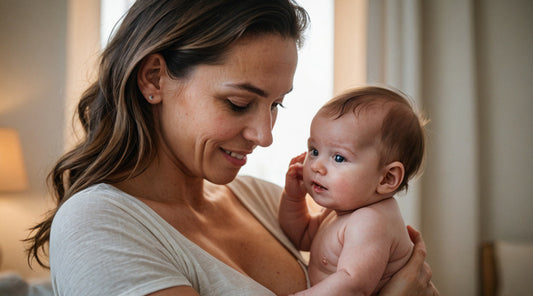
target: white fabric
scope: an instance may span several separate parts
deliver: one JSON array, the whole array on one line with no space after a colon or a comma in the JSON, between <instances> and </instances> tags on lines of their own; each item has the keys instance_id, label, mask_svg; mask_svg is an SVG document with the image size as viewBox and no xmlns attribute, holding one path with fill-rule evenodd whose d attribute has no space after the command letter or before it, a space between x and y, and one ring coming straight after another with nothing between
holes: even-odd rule
<instances>
[{"instance_id":1,"label":"white fabric","mask_svg":"<svg viewBox=\"0 0 533 296\"><path fill-rule=\"evenodd\" d=\"M201 295L275 295L250 278L236 271L212 256L186 238L142 202L110 185L98 184L79 192L62 205L55 217L52 226L50 244L50 260L52 281L56 295L143 295L169 287L183 285L191 286ZM240 177L228 186L258 220L296 256L302 261L298 252L283 234L277 223L277 207L281 190L279 186L249 177Z\"/></svg>"}]
</instances>

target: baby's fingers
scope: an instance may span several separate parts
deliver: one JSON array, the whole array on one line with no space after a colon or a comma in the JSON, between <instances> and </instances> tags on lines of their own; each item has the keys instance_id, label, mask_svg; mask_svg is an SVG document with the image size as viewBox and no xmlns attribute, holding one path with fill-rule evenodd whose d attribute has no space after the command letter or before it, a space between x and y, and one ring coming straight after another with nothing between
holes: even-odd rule
<instances>
[{"instance_id":1,"label":"baby's fingers","mask_svg":"<svg viewBox=\"0 0 533 296\"><path fill-rule=\"evenodd\" d=\"M290 166L297 163L303 163L305 159L307 153L305 152L291 159L290 165L288 166Z\"/></svg>"},{"instance_id":2,"label":"baby's fingers","mask_svg":"<svg viewBox=\"0 0 533 296\"><path fill-rule=\"evenodd\" d=\"M295 163L290 165L288 170L287 171L287 178L293 178L298 180L302 180L303 170L303 165L299 163Z\"/></svg>"}]
</instances>

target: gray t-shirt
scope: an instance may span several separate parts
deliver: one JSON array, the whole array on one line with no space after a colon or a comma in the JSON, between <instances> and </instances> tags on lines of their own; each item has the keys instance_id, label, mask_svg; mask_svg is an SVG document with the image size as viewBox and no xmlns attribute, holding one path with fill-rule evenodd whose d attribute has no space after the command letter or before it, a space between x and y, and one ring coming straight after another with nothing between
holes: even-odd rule
<instances>
[{"instance_id":1,"label":"gray t-shirt","mask_svg":"<svg viewBox=\"0 0 533 296\"><path fill-rule=\"evenodd\" d=\"M96 184L74 195L61 206L53 221L50 240L50 253L51 275L55 295L143 295L167 288L182 285L191 286L201 295L274 295L273 293L252 279L231 268L191 242L146 205L137 199L108 184ZM271 183L250 177L239 177L228 186L253 215L288 249L297 257L305 272L305 267L299 252L294 248L277 223L277 208L282 188Z\"/></svg>"}]
</instances>

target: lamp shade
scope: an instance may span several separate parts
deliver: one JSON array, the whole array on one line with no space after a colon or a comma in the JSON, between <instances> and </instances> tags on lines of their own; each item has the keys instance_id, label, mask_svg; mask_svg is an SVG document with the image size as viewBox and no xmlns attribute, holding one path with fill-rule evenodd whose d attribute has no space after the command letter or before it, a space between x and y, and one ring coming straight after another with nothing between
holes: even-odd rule
<instances>
[{"instance_id":1,"label":"lamp shade","mask_svg":"<svg viewBox=\"0 0 533 296\"><path fill-rule=\"evenodd\" d=\"M16 130L7 128L0 128L0 192L12 192L25 190L28 186L27 176L24 167L23 157L19 137Z\"/></svg>"}]
</instances>

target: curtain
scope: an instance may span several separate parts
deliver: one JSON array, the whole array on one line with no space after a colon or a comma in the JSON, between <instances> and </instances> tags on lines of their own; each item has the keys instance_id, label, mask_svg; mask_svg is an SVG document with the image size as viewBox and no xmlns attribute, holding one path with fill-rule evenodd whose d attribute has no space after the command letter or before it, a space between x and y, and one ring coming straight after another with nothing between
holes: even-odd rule
<instances>
[{"instance_id":1,"label":"curtain","mask_svg":"<svg viewBox=\"0 0 533 296\"><path fill-rule=\"evenodd\" d=\"M422 231L428 251L427 259L433 269L433 279L442 295L477 295L477 250L479 243L479 219L478 150L475 57L474 15L471 0L436 1L428 0L370 0L369 5L368 52L368 82L387 83L411 96L417 105L425 111L431 121L427 128L428 135L427 156L423 176L409 188L409 194L397 197L407 224L413 225Z\"/></svg>"}]
</instances>

